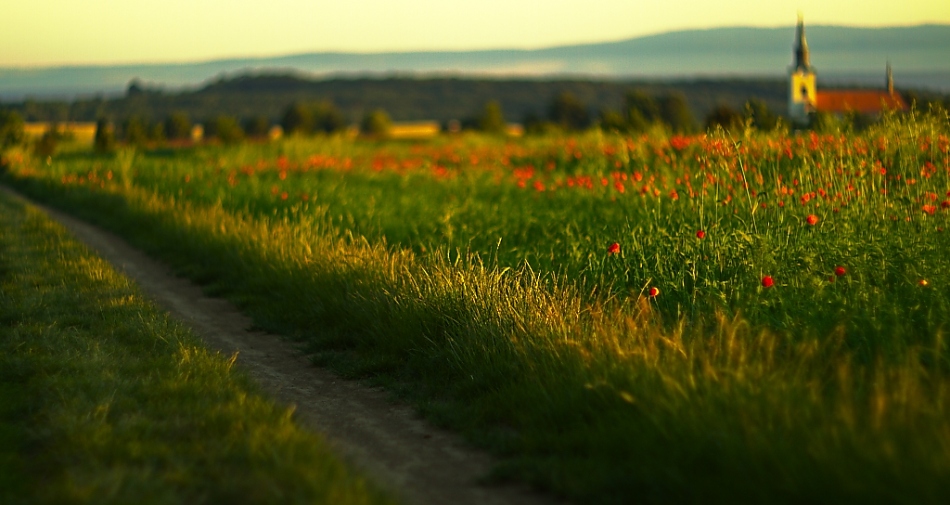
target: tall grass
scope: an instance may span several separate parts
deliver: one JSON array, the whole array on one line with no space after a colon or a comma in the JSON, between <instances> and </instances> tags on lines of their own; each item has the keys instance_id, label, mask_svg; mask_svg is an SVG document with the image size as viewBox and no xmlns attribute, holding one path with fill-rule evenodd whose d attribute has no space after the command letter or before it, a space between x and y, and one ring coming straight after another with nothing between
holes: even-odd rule
<instances>
[{"instance_id":1,"label":"tall grass","mask_svg":"<svg viewBox=\"0 0 950 505\"><path fill-rule=\"evenodd\" d=\"M662 139L553 139L533 145L447 144L423 147L351 145L335 141L310 145L316 155L295 143L261 148L285 152L198 151L189 158L144 160L136 168L134 187L126 189L101 179L109 160L68 161L46 173L26 163L7 179L20 188L105 224L242 305L259 325L307 340L316 360L353 377L370 377L409 398L433 419L451 426L504 457L495 477L522 479L578 501L604 503L691 501L754 502L854 501L943 502L950 470L950 425L947 421L948 380L946 235L940 203L947 189L947 123L945 117L903 118L865 136ZM614 240L621 244L621 254L606 252ZM762 287L766 274L776 285Z\"/></svg>"},{"instance_id":2,"label":"tall grass","mask_svg":"<svg viewBox=\"0 0 950 505\"><path fill-rule=\"evenodd\" d=\"M194 336L150 305L132 285L41 213L0 195L0 503L285 503L393 503L390 499L330 453L324 442L298 428L289 409L278 407L262 397L243 374L232 369L234 358L209 353Z\"/></svg>"},{"instance_id":3,"label":"tall grass","mask_svg":"<svg viewBox=\"0 0 950 505\"><path fill-rule=\"evenodd\" d=\"M338 139L307 143L298 140L271 146L202 151L178 158L147 157L136 163L136 184L157 194L203 206L218 205L232 213L253 218L281 216L292 222L306 220L329 224L331 233L355 235L427 256L476 254L493 268L519 268L525 265L548 278L568 279L581 293L625 298L655 286L664 294L653 301L666 319L699 318L720 308L771 327L795 327L797 315L807 310L826 333L846 318L852 331L881 331L882 321L906 318L904 298L919 296L918 282L944 286L949 269L941 252L948 244L947 226L946 119L928 115L862 134L770 136L751 133L678 139L592 135L577 139L542 139L509 144L467 139L424 145L351 143ZM101 163L70 172L74 184L85 176L103 178L110 165ZM762 277L771 276L782 290L765 295L757 288ZM922 296L922 313L945 297ZM828 281L839 265L847 274L836 283ZM619 255L605 253L613 241L621 246ZM806 224L809 214L819 218L815 226Z\"/></svg>"}]
</instances>

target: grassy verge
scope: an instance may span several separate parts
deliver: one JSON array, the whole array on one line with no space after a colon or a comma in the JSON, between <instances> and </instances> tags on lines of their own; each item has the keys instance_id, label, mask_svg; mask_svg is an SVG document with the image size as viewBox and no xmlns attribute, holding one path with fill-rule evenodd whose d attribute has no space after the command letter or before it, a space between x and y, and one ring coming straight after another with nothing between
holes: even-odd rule
<instances>
[{"instance_id":1,"label":"grassy verge","mask_svg":"<svg viewBox=\"0 0 950 505\"><path fill-rule=\"evenodd\" d=\"M332 455L320 440L296 427L291 411L275 406L258 394L245 376L232 369L232 359L207 352L191 334L146 302L129 282L70 238L42 214L0 194L0 464L0 503L388 503L392 502Z\"/></svg>"}]
</instances>

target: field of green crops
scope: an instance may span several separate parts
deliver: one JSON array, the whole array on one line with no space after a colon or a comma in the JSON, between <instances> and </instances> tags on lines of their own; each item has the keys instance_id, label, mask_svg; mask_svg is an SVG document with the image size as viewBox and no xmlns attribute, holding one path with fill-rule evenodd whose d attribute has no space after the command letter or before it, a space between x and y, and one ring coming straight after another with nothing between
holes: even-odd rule
<instances>
[{"instance_id":1,"label":"field of green crops","mask_svg":"<svg viewBox=\"0 0 950 505\"><path fill-rule=\"evenodd\" d=\"M382 142L334 137L182 150L122 151L107 157L76 149L45 160L9 154L4 183L112 229L243 308L259 326L305 341L316 363L390 388L431 419L459 431L501 457L493 478L520 480L583 503L671 502L947 502L950 490L950 352L944 339L950 318L950 122L943 112L893 117L863 133L712 133L689 137L654 135L627 137L599 133L511 140L473 136L446 137L421 143Z\"/></svg>"}]
</instances>

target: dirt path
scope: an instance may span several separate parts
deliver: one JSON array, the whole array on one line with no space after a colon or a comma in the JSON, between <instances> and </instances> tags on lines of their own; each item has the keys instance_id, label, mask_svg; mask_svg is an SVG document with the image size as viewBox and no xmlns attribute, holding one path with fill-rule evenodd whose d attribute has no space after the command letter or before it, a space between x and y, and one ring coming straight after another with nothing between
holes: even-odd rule
<instances>
[{"instance_id":1,"label":"dirt path","mask_svg":"<svg viewBox=\"0 0 950 505\"><path fill-rule=\"evenodd\" d=\"M186 280L174 276L167 267L151 259L116 236L58 211L34 203L67 228L80 240L136 282L145 294L200 335L209 347L228 355L238 352L237 363L255 379L266 393L281 403L296 406L296 419L303 425L325 436L338 453L411 504L538 504L555 502L524 488L512 486L483 486L476 482L491 469L491 457L468 447L454 434L432 427L407 407L391 403L381 390L367 388L337 377L329 371L314 367L291 343L276 336L247 330L251 321L226 301L205 296L200 288ZM1 185L0 190L18 196Z\"/></svg>"}]
</instances>

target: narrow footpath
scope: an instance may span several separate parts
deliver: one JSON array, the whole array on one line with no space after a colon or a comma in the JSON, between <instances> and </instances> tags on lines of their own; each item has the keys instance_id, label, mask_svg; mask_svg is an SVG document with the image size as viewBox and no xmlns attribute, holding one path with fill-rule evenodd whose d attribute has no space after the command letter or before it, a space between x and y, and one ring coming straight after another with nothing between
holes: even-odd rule
<instances>
[{"instance_id":1,"label":"narrow footpath","mask_svg":"<svg viewBox=\"0 0 950 505\"><path fill-rule=\"evenodd\" d=\"M31 202L64 226L81 241L138 284L143 293L199 335L210 349L229 355L237 354L237 364L259 384L264 392L279 403L295 406L295 419L302 425L324 436L340 455L412 505L547 504L558 502L522 486L479 485L479 480L489 472L493 460L488 454L471 448L453 433L431 426L409 407L392 403L383 391L339 378L329 371L313 366L292 342L278 336L249 330L251 321L226 300L207 297L198 286L173 274L169 268L131 247L117 236L51 208ZM1 185L0 190L19 198L23 197Z\"/></svg>"}]
</instances>

